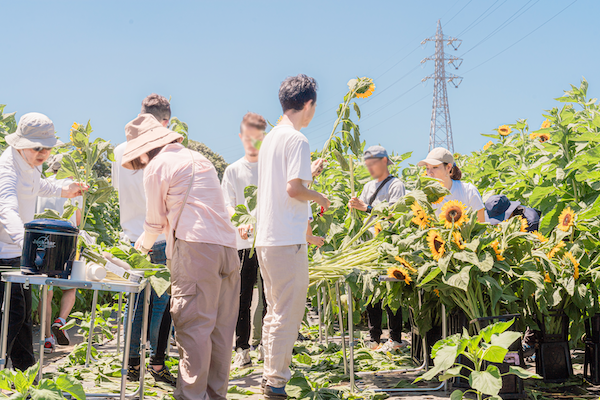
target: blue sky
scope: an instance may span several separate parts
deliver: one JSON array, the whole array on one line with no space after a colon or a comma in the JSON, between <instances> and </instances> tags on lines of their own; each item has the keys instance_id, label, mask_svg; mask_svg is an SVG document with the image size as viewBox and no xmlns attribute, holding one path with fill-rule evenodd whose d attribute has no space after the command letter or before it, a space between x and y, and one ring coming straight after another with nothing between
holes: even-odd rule
<instances>
[{"instance_id":1,"label":"blue sky","mask_svg":"<svg viewBox=\"0 0 600 400\"><path fill-rule=\"evenodd\" d=\"M553 99L585 76L590 84L589 96L598 95L600 84L600 54L597 50L600 3L592 0L579 0L547 23L573 0L557 0L335 1L313 1L19 1L3 2L0 31L3 41L2 50L0 103L19 115L35 110L53 118L59 136L67 140L70 124L90 120L96 134L117 144L124 140L124 125L138 114L142 98L153 92L172 97L172 114L189 124L191 138L204 142L231 163L244 154L237 136L240 120L247 111L258 112L274 123L281 113L277 93L280 82L287 76L303 73L316 77L319 87L316 117L305 131L313 149L322 147L335 121L335 110L347 89L346 82L357 75L373 77L377 88L371 99L359 100L364 118L359 123L366 145L381 144L396 154L414 150L413 163L427 154L432 98L433 82L420 83L422 78L434 72L434 63L419 64L422 59L435 53L433 44L421 46L420 41L434 34L439 17L445 34L463 39L460 49L450 54L465 58L460 70L449 71L465 78L459 89L448 87L448 92L456 152L465 153L480 148L488 140L479 134L524 117L536 128L543 122L542 111L556 105ZM484 62L507 48L500 56Z\"/></svg>"}]
</instances>

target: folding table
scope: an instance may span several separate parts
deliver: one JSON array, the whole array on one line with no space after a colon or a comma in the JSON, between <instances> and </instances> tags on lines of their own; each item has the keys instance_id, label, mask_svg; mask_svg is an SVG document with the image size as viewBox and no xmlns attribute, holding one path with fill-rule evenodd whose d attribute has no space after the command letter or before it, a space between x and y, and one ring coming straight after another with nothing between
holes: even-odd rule
<instances>
[{"instance_id":1,"label":"folding table","mask_svg":"<svg viewBox=\"0 0 600 400\"><path fill-rule=\"evenodd\" d=\"M79 281L68 279L49 277L45 275L26 275L19 272L4 272L1 277L2 281L7 283L5 289L5 294L2 313L2 321L0 335L0 370L6 366L7 362L6 358L9 315L11 294L11 284L36 285L43 287L41 298L42 304L41 327L39 349L40 354L39 359L40 367L37 379L42 379L42 374L44 354L46 315L47 305L47 292L49 286L54 286L94 291L92 304L90 325L86 358L86 368L90 360L98 291L107 291L127 294L129 298L128 302L130 306L127 315L125 325L125 337L121 375L121 389L119 394L109 393L87 393L86 397L118 398L122 399L138 397L142 400L144 395L145 352L146 348L148 320L148 309L150 301L150 290L144 291L141 348L140 378L139 387L134 393L127 394L126 389L129 352L133 317L134 313L135 295L140 293L148 286L148 282L145 278L139 283L112 280L94 281Z\"/></svg>"}]
</instances>

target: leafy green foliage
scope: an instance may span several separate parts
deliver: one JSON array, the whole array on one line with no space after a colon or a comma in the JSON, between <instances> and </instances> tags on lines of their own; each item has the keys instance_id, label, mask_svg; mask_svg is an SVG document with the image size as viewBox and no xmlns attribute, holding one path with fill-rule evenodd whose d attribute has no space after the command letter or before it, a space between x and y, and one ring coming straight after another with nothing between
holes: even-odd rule
<instances>
[{"instance_id":1,"label":"leafy green foliage","mask_svg":"<svg viewBox=\"0 0 600 400\"><path fill-rule=\"evenodd\" d=\"M59 375L55 380L47 379L43 379L37 384L34 383L39 370L39 363L24 371L4 369L0 373L0 389L13 393L9 396L4 393L0 394L3 397L13 399L25 399L30 398L36 400L55 400L66 399L62 392L66 393L76 400L84 400L86 397L82 385L75 379L67 374Z\"/></svg>"}]
</instances>

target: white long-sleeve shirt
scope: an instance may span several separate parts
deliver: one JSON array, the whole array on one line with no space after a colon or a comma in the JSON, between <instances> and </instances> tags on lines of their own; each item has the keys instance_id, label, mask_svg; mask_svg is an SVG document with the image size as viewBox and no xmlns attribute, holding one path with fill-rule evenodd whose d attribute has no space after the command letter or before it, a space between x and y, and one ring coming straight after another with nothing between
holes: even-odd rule
<instances>
[{"instance_id":1,"label":"white long-sleeve shirt","mask_svg":"<svg viewBox=\"0 0 600 400\"><path fill-rule=\"evenodd\" d=\"M16 149L9 147L0 155L0 259L8 259L20 257L22 252L24 233L24 224L33 220L35 211L37 197L60 197L62 188L59 184L41 178L41 167L35 168L30 166Z\"/></svg>"}]
</instances>

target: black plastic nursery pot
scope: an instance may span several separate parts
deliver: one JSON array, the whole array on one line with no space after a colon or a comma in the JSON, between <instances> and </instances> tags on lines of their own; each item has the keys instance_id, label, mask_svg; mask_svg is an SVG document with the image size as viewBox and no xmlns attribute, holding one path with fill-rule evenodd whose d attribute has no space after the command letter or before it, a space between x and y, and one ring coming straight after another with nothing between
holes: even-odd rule
<instances>
[{"instance_id":1,"label":"black plastic nursery pot","mask_svg":"<svg viewBox=\"0 0 600 400\"><path fill-rule=\"evenodd\" d=\"M45 274L53 277L68 278L71 272L72 264L76 254L76 247L78 234L79 230L68 221L64 221L47 219L38 219L25 224L25 228L23 248L21 260L21 271L25 274Z\"/></svg>"},{"instance_id":2,"label":"black plastic nursery pot","mask_svg":"<svg viewBox=\"0 0 600 400\"><path fill-rule=\"evenodd\" d=\"M483 362L483 368L485 369L490 365L495 365L499 369L501 374L508 373L510 366L518 366L522 367L524 364L524 359L522 349L522 341L519 339L509 347L509 351L506 356L503 363L499 363ZM524 390L524 384L523 380L515 375L507 375L502 377L502 388L498 394L504 399L519 399L528 398ZM514 318L519 318L520 314L508 314L508 315L488 317L470 321L470 324L476 324L480 330L493 322L502 321L508 321ZM452 383L454 387L461 388L469 388L470 386L467 380L460 378L454 378ZM473 363L469 360L460 356L456 361L473 369ZM461 373L467 377L469 372L465 367Z\"/></svg>"},{"instance_id":3,"label":"black plastic nursery pot","mask_svg":"<svg viewBox=\"0 0 600 400\"><path fill-rule=\"evenodd\" d=\"M594 385L600 385L600 314L596 314L585 321L586 331L584 361L584 378Z\"/></svg>"},{"instance_id":4,"label":"black plastic nursery pot","mask_svg":"<svg viewBox=\"0 0 600 400\"><path fill-rule=\"evenodd\" d=\"M536 349L536 373L542 376L545 382L550 383L561 383L567 381L573 373L571 356L568 341L568 333L569 321L567 316L561 311L555 311L549 315L554 318L559 318L560 328L560 332L548 332L547 327L538 321L538 324L542 330L541 338Z\"/></svg>"},{"instance_id":5,"label":"black plastic nursery pot","mask_svg":"<svg viewBox=\"0 0 600 400\"><path fill-rule=\"evenodd\" d=\"M423 338L420 334L417 328L413 323L411 326L411 357L413 361L416 365L421 365L423 362ZM433 361L431 357L431 351L434 344L438 341L442 339L442 328L438 326L436 327L432 327L426 334L426 339L428 363L429 367L433 365Z\"/></svg>"}]
</instances>

